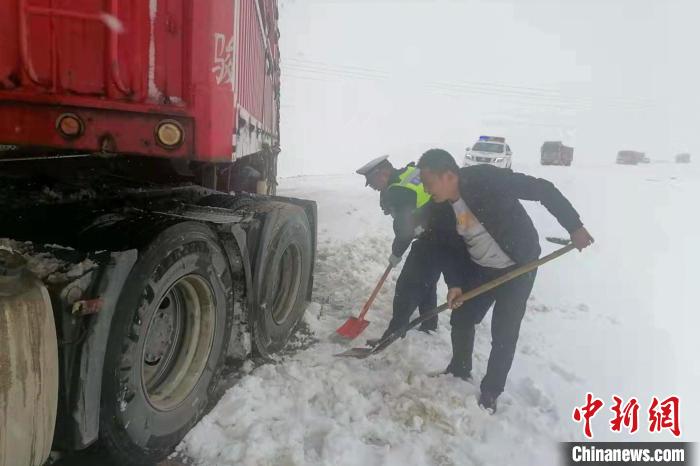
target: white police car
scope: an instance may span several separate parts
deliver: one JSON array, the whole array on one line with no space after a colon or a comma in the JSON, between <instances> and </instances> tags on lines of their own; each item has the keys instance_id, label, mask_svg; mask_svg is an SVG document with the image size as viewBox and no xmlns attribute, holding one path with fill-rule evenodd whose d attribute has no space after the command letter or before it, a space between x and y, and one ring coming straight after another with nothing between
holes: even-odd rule
<instances>
[{"instance_id":1,"label":"white police car","mask_svg":"<svg viewBox=\"0 0 700 466\"><path fill-rule=\"evenodd\" d=\"M512 152L510 148L505 142L505 138L501 137L485 136L480 136L478 141L470 148L467 147L464 162L464 166L468 166L480 164L489 164L504 168L510 168L512 163Z\"/></svg>"}]
</instances>

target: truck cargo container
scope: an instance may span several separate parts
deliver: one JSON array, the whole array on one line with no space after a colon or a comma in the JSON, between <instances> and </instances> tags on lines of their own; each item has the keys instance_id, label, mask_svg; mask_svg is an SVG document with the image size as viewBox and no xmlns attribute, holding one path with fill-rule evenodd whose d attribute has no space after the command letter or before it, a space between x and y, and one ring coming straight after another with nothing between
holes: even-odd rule
<instances>
[{"instance_id":1,"label":"truck cargo container","mask_svg":"<svg viewBox=\"0 0 700 466\"><path fill-rule=\"evenodd\" d=\"M636 151L627 150L623 150L618 152L616 160L616 164L632 165L636 165L644 162L645 157L645 153Z\"/></svg>"},{"instance_id":2,"label":"truck cargo container","mask_svg":"<svg viewBox=\"0 0 700 466\"><path fill-rule=\"evenodd\" d=\"M280 146L279 124L280 86L278 13L276 0L6 0L0 8L0 238L7 238L0 261L0 324L0 330L17 334L13 340L0 335L4 355L33 354L30 371L13 371L10 363L0 368L10 384L0 384L0 464L43 464L49 449L73 451L98 443L119 465L151 464L163 459L217 400L224 387L222 375L230 364L256 354L264 358L281 349L297 325L311 296L316 240L316 204L311 201L276 196L276 169ZM48 257L78 272L59 274L37 281L22 260ZM28 426L31 437L9 449L2 420ZM33 406L40 406L45 424L35 423ZM53 332L55 339L42 338L41 352L37 350L37 335ZM20 318L24 308L34 309L32 318ZM29 391L29 385L43 380L48 382Z\"/></svg>"},{"instance_id":3,"label":"truck cargo container","mask_svg":"<svg viewBox=\"0 0 700 466\"><path fill-rule=\"evenodd\" d=\"M570 166L573 160L573 156L574 148L566 146L560 141L548 141L543 143L541 150L541 165L559 165Z\"/></svg>"}]
</instances>

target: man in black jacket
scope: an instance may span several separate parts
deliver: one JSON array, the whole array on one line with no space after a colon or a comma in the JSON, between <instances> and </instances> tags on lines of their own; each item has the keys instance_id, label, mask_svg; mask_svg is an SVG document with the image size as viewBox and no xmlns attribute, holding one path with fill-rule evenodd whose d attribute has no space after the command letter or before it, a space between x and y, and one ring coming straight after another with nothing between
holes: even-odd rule
<instances>
[{"instance_id":1,"label":"man in black jacket","mask_svg":"<svg viewBox=\"0 0 700 466\"><path fill-rule=\"evenodd\" d=\"M421 314L433 310L437 305L436 286L440 273L433 252L434 244L425 233L416 238L417 234L422 231L422 215L431 198L424 190L414 163L400 169L393 168L386 155L375 159L358 169L357 173L366 176L366 185L380 192L380 205L384 213L392 216L394 235L389 262L393 267L397 266L406 250L411 248L397 282L393 304L393 315L384 336L406 324L417 306ZM428 332L437 329L437 317L421 324L420 330Z\"/></svg>"},{"instance_id":2,"label":"man in black jacket","mask_svg":"<svg viewBox=\"0 0 700 466\"><path fill-rule=\"evenodd\" d=\"M432 149L424 153L417 165L425 188L437 206L453 210L453 216L440 216L441 230L452 233L441 242L441 266L448 289L447 301L453 311L451 318L453 355L446 372L465 379L470 379L475 330L475 325L481 321L493 303L494 307L492 318L492 346L486 373L481 383L480 406L495 413L497 397L502 393L513 360L521 322L537 271L525 274L467 302L459 301L462 293L539 257L540 249L538 233L519 200L540 201L570 234L573 244L580 250L593 243L593 238L583 226L575 209L551 182L489 165L478 165L460 169L451 155L442 149Z\"/></svg>"}]
</instances>

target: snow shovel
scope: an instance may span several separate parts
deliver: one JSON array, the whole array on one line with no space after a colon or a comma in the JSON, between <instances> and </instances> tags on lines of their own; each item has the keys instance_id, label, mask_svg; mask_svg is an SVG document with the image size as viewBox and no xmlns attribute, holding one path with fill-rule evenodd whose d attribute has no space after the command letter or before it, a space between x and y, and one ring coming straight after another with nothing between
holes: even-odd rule
<instances>
[{"instance_id":1,"label":"snow shovel","mask_svg":"<svg viewBox=\"0 0 700 466\"><path fill-rule=\"evenodd\" d=\"M334 356L363 359L382 351L403 335L409 330L434 317L448 309L448 304L446 302L432 311L421 316L411 321L406 325L396 330L385 337L372 347L358 348L352 348ZM461 299L466 301L486 292L510 280L526 273L576 248L572 243L567 245L553 252L546 256L517 268L497 278L479 286L462 294ZM561 240L546 238L552 242L561 243Z\"/></svg>"},{"instance_id":2,"label":"snow shovel","mask_svg":"<svg viewBox=\"0 0 700 466\"><path fill-rule=\"evenodd\" d=\"M363 307L358 317L351 317L340 327L335 332L346 339L353 339L360 335L366 328L369 324L369 321L363 319L364 318L377 295L387 278L392 268L392 264L389 264L380 279L368 300Z\"/></svg>"}]
</instances>

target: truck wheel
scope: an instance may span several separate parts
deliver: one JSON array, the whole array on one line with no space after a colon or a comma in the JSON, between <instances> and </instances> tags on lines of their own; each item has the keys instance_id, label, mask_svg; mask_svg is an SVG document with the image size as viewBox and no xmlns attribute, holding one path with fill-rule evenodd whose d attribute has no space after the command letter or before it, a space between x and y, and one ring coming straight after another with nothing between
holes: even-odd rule
<instances>
[{"instance_id":1,"label":"truck wheel","mask_svg":"<svg viewBox=\"0 0 700 466\"><path fill-rule=\"evenodd\" d=\"M258 251L258 259L254 279L255 301L254 314L252 318L253 341L258 352L265 357L282 349L304 313L311 275L312 261L312 235L307 216L301 208L287 204L278 203L278 207L268 214Z\"/></svg>"},{"instance_id":2,"label":"truck wheel","mask_svg":"<svg viewBox=\"0 0 700 466\"><path fill-rule=\"evenodd\" d=\"M226 349L231 331L233 302L232 281L225 255L214 234L208 227L196 222L182 222L166 228L142 251L121 293L110 331L103 374L100 419L100 441L119 465L138 465L153 464L166 457L218 398L217 384L224 364Z\"/></svg>"}]
</instances>

